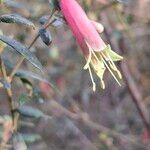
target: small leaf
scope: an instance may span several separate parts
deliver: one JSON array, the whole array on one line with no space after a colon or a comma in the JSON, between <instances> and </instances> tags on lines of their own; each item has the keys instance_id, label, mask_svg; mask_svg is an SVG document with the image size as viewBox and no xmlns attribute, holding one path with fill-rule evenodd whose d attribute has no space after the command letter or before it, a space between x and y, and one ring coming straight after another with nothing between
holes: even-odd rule
<instances>
[{"instance_id":1,"label":"small leaf","mask_svg":"<svg viewBox=\"0 0 150 150\"><path fill-rule=\"evenodd\" d=\"M50 32L45 29L41 28L39 31L39 34L43 42L48 46L51 44L52 40L52 38Z\"/></svg>"},{"instance_id":2,"label":"small leaf","mask_svg":"<svg viewBox=\"0 0 150 150\"><path fill-rule=\"evenodd\" d=\"M16 150L27 150L27 147L23 138L21 134L17 133L13 135L13 149Z\"/></svg>"},{"instance_id":3,"label":"small leaf","mask_svg":"<svg viewBox=\"0 0 150 150\"><path fill-rule=\"evenodd\" d=\"M8 14L0 16L0 22L9 23L14 23L21 24L35 28L34 24L32 22L25 18L17 14Z\"/></svg>"},{"instance_id":4,"label":"small leaf","mask_svg":"<svg viewBox=\"0 0 150 150\"><path fill-rule=\"evenodd\" d=\"M30 106L23 106L19 107L19 108L18 112L19 111L21 115L32 118L34 118L38 119L42 117L49 118L50 118L50 117L46 115L41 111L38 109L34 108Z\"/></svg>"},{"instance_id":5,"label":"small leaf","mask_svg":"<svg viewBox=\"0 0 150 150\"><path fill-rule=\"evenodd\" d=\"M38 59L37 58L33 53L28 50L28 48L23 45L19 42L15 40L3 35L4 36L0 35L0 40L2 41L14 49L22 55L30 62L36 67L41 70L42 70L42 66Z\"/></svg>"},{"instance_id":6,"label":"small leaf","mask_svg":"<svg viewBox=\"0 0 150 150\"><path fill-rule=\"evenodd\" d=\"M16 72L16 76L22 78L26 78L31 77L31 78L45 82L49 85L52 86L50 82L39 75L30 71L24 70L19 70Z\"/></svg>"}]
</instances>

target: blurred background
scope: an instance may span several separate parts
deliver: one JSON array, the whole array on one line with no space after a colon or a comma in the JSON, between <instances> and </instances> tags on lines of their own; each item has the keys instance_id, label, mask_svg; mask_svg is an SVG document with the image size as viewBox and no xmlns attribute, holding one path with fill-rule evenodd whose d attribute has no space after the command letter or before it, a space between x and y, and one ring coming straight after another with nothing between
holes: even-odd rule
<instances>
[{"instance_id":1,"label":"blurred background","mask_svg":"<svg viewBox=\"0 0 150 150\"><path fill-rule=\"evenodd\" d=\"M5 136L9 137L7 149L15 149L15 145L19 145L19 149L21 150L25 147L30 150L122 150L145 150L150 148L150 80L150 52L149 48L150 36L150 17L149 13L150 7L150 0L145 0L79 0L80 3L86 12L89 18L103 24L105 29L101 35L106 43L110 44L114 50L125 57L122 62L117 64L123 75L122 86L119 87L108 71L105 75L106 89L103 90L98 87L96 93L93 92L90 78L88 72L83 70L85 61L80 49L67 25L63 22L59 22L57 26L53 26L49 28L52 38L52 42L50 46L46 46L39 37L31 50L35 53L44 67L44 75L32 66L29 62L25 61L20 69L27 71L33 72L42 78L36 81L31 74L27 77L15 77L12 86L14 100L18 103L23 103L20 109L22 109L18 125L19 140L10 137L9 124L10 112L8 104L8 98L4 89L0 89L0 113L1 119L5 119L6 123L0 126L1 142ZM22 0L24 1L14 0L8 1L6 0L4 4L0 6L0 15L14 13L19 14L34 22L36 29L34 30L30 28L14 24L10 24L0 23L0 29L4 34L13 38L28 46L38 31L41 26L38 19L42 16L50 14L51 7L47 0ZM2 54L2 56L8 65L11 66L16 64L20 56L8 47L6 47ZM43 79L45 78L54 86L49 86ZM7 72L9 73L11 69L8 66ZM95 75L94 77L98 84L99 82ZM25 80L18 79L22 78Z\"/></svg>"}]
</instances>

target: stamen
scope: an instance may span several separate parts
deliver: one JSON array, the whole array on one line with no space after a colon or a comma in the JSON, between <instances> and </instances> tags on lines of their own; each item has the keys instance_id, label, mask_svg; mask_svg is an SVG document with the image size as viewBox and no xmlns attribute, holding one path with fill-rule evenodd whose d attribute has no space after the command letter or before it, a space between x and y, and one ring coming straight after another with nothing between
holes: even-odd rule
<instances>
[{"instance_id":1,"label":"stamen","mask_svg":"<svg viewBox=\"0 0 150 150\"><path fill-rule=\"evenodd\" d=\"M91 55L91 50L89 48L89 55L86 63L84 67L84 70L87 70L89 67L91 61L92 53Z\"/></svg>"},{"instance_id":2,"label":"stamen","mask_svg":"<svg viewBox=\"0 0 150 150\"><path fill-rule=\"evenodd\" d=\"M119 78L122 79L122 76L119 70L117 68L112 59L110 56L107 52L105 52L106 53L106 55L104 54L104 52L102 52L103 55L107 61L108 60L108 63L109 63L110 67L115 71L117 72ZM107 48L111 50L111 48L109 44ZM106 56L107 55L107 56ZM108 58L107 58L108 57Z\"/></svg>"},{"instance_id":3,"label":"stamen","mask_svg":"<svg viewBox=\"0 0 150 150\"><path fill-rule=\"evenodd\" d=\"M121 86L120 82L118 80L108 65L103 57L103 56L102 53L99 53L102 57L101 57L103 62L111 74L119 85Z\"/></svg>"},{"instance_id":4,"label":"stamen","mask_svg":"<svg viewBox=\"0 0 150 150\"><path fill-rule=\"evenodd\" d=\"M85 71L87 68L89 71L90 76L93 86L93 91L96 91L96 85L93 78L90 66L91 65L95 71L100 80L100 84L102 89L106 88L105 87L105 84L103 78L104 73L106 68L107 68L113 77L120 86L121 86L120 82L119 81L115 75L114 72L115 71L120 79L122 78L120 71L118 70L111 57L107 51L105 51L95 52L93 48L86 42L87 46L88 46L89 54L87 58L87 61L84 67ZM109 46L108 48L110 48Z\"/></svg>"},{"instance_id":5,"label":"stamen","mask_svg":"<svg viewBox=\"0 0 150 150\"><path fill-rule=\"evenodd\" d=\"M96 55L94 51L88 44L87 42L87 44L89 47L91 52L96 59L97 60L97 64L96 66L92 60L91 61L93 65L93 66L97 72L98 77L99 77L101 82L100 83L102 89L105 89L105 83L104 82L101 74L103 74L103 73L99 71L98 67L101 67L99 66L101 62L97 56ZM92 56L91 55L91 57L92 57ZM105 68L104 69L105 71Z\"/></svg>"},{"instance_id":6,"label":"stamen","mask_svg":"<svg viewBox=\"0 0 150 150\"><path fill-rule=\"evenodd\" d=\"M122 79L122 76L119 70L117 69L116 65L114 63L111 58L110 55L108 55L107 52L106 55L103 52L100 53L102 54L105 60L107 60L109 58L108 62L110 66L114 71L116 71L119 78ZM107 57L109 57L107 58ZM106 56L107 55L107 56Z\"/></svg>"},{"instance_id":7,"label":"stamen","mask_svg":"<svg viewBox=\"0 0 150 150\"><path fill-rule=\"evenodd\" d=\"M90 76L93 86L93 90L95 93L96 89L96 85L93 78L90 66L88 68Z\"/></svg>"},{"instance_id":8,"label":"stamen","mask_svg":"<svg viewBox=\"0 0 150 150\"><path fill-rule=\"evenodd\" d=\"M102 89L105 89L105 84L103 80L101 79L100 81L100 85Z\"/></svg>"},{"instance_id":9,"label":"stamen","mask_svg":"<svg viewBox=\"0 0 150 150\"><path fill-rule=\"evenodd\" d=\"M100 62L100 61L93 50L92 49L92 53L98 62Z\"/></svg>"},{"instance_id":10,"label":"stamen","mask_svg":"<svg viewBox=\"0 0 150 150\"><path fill-rule=\"evenodd\" d=\"M91 65L92 63L94 70L95 68L96 73L99 78L101 82L100 83L102 89L105 89L105 85L103 79L103 75L105 71L106 68L105 67L103 63L104 62L97 60L99 61L95 63L95 61L94 63L92 59L91 61Z\"/></svg>"}]
</instances>

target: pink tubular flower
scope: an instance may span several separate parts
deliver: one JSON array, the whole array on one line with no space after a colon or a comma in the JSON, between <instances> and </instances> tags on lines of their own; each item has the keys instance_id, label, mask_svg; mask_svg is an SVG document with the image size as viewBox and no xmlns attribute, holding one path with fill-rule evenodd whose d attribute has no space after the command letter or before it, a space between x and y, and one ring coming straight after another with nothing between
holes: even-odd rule
<instances>
[{"instance_id":1,"label":"pink tubular flower","mask_svg":"<svg viewBox=\"0 0 150 150\"><path fill-rule=\"evenodd\" d=\"M93 78L91 70L91 66L93 68L100 80L100 82L101 86L104 90L105 86L103 79L103 76L106 69L107 68L110 72L116 81L120 84L117 77L113 74L115 73L121 79L121 75L119 71L116 67L113 61L117 61L122 59L123 58L111 50L110 46L105 44L101 37L99 36L98 32L98 28L97 28L99 24L93 21L90 21L85 13L78 3L74 0L59 0L60 2L60 8L63 15L65 19L73 33L76 39L82 50L84 55L87 62L85 66L84 65L84 69L88 69L89 71L93 86L93 91L97 90L96 89L96 85Z\"/></svg>"}]
</instances>

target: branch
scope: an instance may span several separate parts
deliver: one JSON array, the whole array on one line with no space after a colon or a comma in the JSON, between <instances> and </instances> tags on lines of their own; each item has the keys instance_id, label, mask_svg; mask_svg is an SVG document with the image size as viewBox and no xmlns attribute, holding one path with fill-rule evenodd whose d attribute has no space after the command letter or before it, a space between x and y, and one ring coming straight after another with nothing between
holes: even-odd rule
<instances>
[{"instance_id":1,"label":"branch","mask_svg":"<svg viewBox=\"0 0 150 150\"><path fill-rule=\"evenodd\" d=\"M125 80L128 90L129 91L133 101L134 102L137 109L140 115L144 125L145 125L145 127L149 132L150 130L150 120L149 113L147 109L142 100L142 96L140 91L139 91L138 87L134 81L130 72L127 64L128 64L127 60L126 62L122 62L121 61L120 66L122 73L123 77ZM106 37L108 41L112 47L114 49L119 51L120 49L122 54L123 52L124 54L125 48L126 50L123 38L121 39L116 43L111 41L110 38L109 34L108 33L106 29L105 32L104 31Z\"/></svg>"},{"instance_id":2,"label":"branch","mask_svg":"<svg viewBox=\"0 0 150 150\"><path fill-rule=\"evenodd\" d=\"M14 68L11 73L9 77L10 77L10 80L12 80L15 74L23 62L25 58L24 57L23 55L19 60ZM55 20L51 20L51 19L55 12L54 8L51 13L47 22L43 25L43 29L47 29L53 22ZM40 36L38 32L37 34L33 40L32 41L28 48L30 51L30 49L34 44L39 37Z\"/></svg>"},{"instance_id":3,"label":"branch","mask_svg":"<svg viewBox=\"0 0 150 150\"><path fill-rule=\"evenodd\" d=\"M91 129L95 130L99 132L105 132L119 139L123 139L122 140L128 141L140 147L144 148L145 146L143 144L139 143L137 138L135 136L131 136L125 135L116 131L110 129L104 126L92 121L89 116L86 112L81 112L83 111L79 110L79 113L73 113L67 109L57 102L53 100L51 100L49 104L48 106L47 104L47 106L51 112L54 116L59 116L64 115L71 119L75 121L79 121L81 124L81 122L85 125L89 127Z\"/></svg>"}]
</instances>

